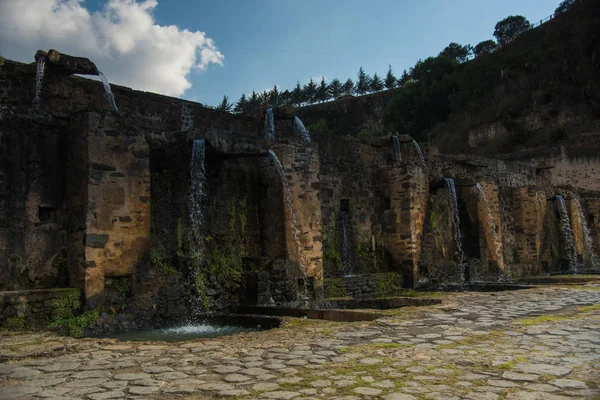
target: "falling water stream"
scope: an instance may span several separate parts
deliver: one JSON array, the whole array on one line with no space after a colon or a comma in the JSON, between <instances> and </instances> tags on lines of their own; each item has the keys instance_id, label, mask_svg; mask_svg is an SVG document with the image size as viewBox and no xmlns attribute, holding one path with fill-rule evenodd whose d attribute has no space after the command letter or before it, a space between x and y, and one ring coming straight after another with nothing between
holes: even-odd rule
<instances>
[{"instance_id":1,"label":"falling water stream","mask_svg":"<svg viewBox=\"0 0 600 400\"><path fill-rule=\"evenodd\" d=\"M445 185L448 189L452 208L452 223L454 231L454 237L457 248L457 254L458 262L457 266L460 284L464 284L465 282L466 257L463 248L463 243L460 228L460 219L459 215L457 195L454 180L450 178L444 178Z\"/></svg>"},{"instance_id":2,"label":"falling water stream","mask_svg":"<svg viewBox=\"0 0 600 400\"><path fill-rule=\"evenodd\" d=\"M341 272L343 276L352 275L353 271L352 252L351 223L351 219L348 211L340 210L339 219L340 217L340 224L341 254Z\"/></svg>"},{"instance_id":3,"label":"falling water stream","mask_svg":"<svg viewBox=\"0 0 600 400\"><path fill-rule=\"evenodd\" d=\"M265 121L264 130L265 138L268 140L274 140L275 138L274 117L273 110L269 107L265 112Z\"/></svg>"},{"instance_id":4,"label":"falling water stream","mask_svg":"<svg viewBox=\"0 0 600 400\"><path fill-rule=\"evenodd\" d=\"M118 113L118 109L114 99L114 96L112 92L110 84L108 80L104 74L99 70L97 70L98 74L100 78L105 92L106 98L110 106Z\"/></svg>"},{"instance_id":5,"label":"falling water stream","mask_svg":"<svg viewBox=\"0 0 600 400\"><path fill-rule=\"evenodd\" d=\"M393 145L394 145L395 158L397 162L401 162L402 160L401 150L400 146L400 142L398 136L394 136L396 135L392 136Z\"/></svg>"},{"instance_id":6,"label":"falling water stream","mask_svg":"<svg viewBox=\"0 0 600 400\"><path fill-rule=\"evenodd\" d=\"M39 109L41 102L41 93L44 75L46 58L44 56L40 56L37 60L36 78L36 82L34 102L34 108Z\"/></svg>"},{"instance_id":7,"label":"falling water stream","mask_svg":"<svg viewBox=\"0 0 600 400\"><path fill-rule=\"evenodd\" d=\"M501 271L504 269L503 258L501 252L501 244L499 236L497 231L496 226L493 221L493 217L491 211L488 200L480 184L478 182L475 187L475 188L485 207L486 213L486 221L488 228L492 234L494 251L496 257L496 261Z\"/></svg>"},{"instance_id":8,"label":"falling water stream","mask_svg":"<svg viewBox=\"0 0 600 400\"><path fill-rule=\"evenodd\" d=\"M570 271L573 273L579 273L579 265L575 245L574 237L566 204L565 199L560 195L556 195L556 196L561 223L561 228L566 244L566 249L567 255L569 262Z\"/></svg>"},{"instance_id":9,"label":"falling water stream","mask_svg":"<svg viewBox=\"0 0 600 400\"><path fill-rule=\"evenodd\" d=\"M306 128L301 120L296 115L294 118L294 127L296 131L297 132L301 135L307 144L311 142L311 140L309 132Z\"/></svg>"},{"instance_id":10,"label":"falling water stream","mask_svg":"<svg viewBox=\"0 0 600 400\"><path fill-rule=\"evenodd\" d=\"M308 264L306 259L301 250L302 246L300 239L300 232L297 221L296 215L293 208L292 197L292 193L283 168L282 164L273 150L269 150L269 156L273 161L282 182L285 198L286 206L290 220L293 239L296 245L297 252L303 277L305 299L308 300L308 293L306 267Z\"/></svg>"},{"instance_id":11,"label":"falling water stream","mask_svg":"<svg viewBox=\"0 0 600 400\"><path fill-rule=\"evenodd\" d=\"M415 147L420 158L421 162L424 167L426 167L426 163L421 149L418 143L413 139L412 142Z\"/></svg>"},{"instance_id":12,"label":"falling water stream","mask_svg":"<svg viewBox=\"0 0 600 400\"><path fill-rule=\"evenodd\" d=\"M191 228L191 237L194 246L203 244L202 231L203 219L202 206L205 196L205 167L204 163L205 159L205 139L193 139L192 155L190 167L190 179L191 185L190 189L189 206L190 210L189 213Z\"/></svg>"},{"instance_id":13,"label":"falling water stream","mask_svg":"<svg viewBox=\"0 0 600 400\"><path fill-rule=\"evenodd\" d=\"M595 269L599 268L598 259L594 247L594 243L592 233L588 225L580 203L575 197L573 200L577 209L581 222L584 239L585 252L592 268Z\"/></svg>"}]
</instances>

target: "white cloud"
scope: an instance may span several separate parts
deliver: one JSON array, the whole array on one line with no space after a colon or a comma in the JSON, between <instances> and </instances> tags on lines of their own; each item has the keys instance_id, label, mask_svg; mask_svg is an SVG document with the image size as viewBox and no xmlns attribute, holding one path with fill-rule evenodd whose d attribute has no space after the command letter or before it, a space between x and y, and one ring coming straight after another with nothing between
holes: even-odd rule
<instances>
[{"instance_id":1,"label":"white cloud","mask_svg":"<svg viewBox=\"0 0 600 400\"><path fill-rule=\"evenodd\" d=\"M204 32L197 31L193 32L174 26L163 26L156 24L151 11L158 5L158 0L109 0L101 11L91 13L83 5L83 0L0 0L0 54L7 58L31 63L36 50L53 48L64 53L91 59L112 83L168 95L181 96L192 84L187 77L194 67L204 72L211 63L222 65L224 57L215 44Z\"/></svg>"}]
</instances>

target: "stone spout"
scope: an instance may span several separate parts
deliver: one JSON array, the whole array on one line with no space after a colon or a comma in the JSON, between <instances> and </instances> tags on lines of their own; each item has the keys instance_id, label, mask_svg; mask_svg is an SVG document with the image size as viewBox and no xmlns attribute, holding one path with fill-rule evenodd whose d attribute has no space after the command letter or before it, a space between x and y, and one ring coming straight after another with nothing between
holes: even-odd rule
<instances>
[{"instance_id":1,"label":"stone spout","mask_svg":"<svg viewBox=\"0 0 600 400\"><path fill-rule=\"evenodd\" d=\"M38 50L35 55L36 62L41 57L45 57L47 62L55 71L65 75L79 74L86 75L99 75L98 69L92 61L86 58L73 56L61 53L51 48L48 52L42 50Z\"/></svg>"}]
</instances>

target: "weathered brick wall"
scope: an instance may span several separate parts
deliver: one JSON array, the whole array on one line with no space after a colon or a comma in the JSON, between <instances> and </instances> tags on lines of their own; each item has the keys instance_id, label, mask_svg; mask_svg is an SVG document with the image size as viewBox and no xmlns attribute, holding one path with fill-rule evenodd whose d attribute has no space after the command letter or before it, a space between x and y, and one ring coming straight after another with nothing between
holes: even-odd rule
<instances>
[{"instance_id":1,"label":"weathered brick wall","mask_svg":"<svg viewBox=\"0 0 600 400\"><path fill-rule=\"evenodd\" d=\"M68 318L79 315L82 309L81 297L81 293L80 289L66 288L65 289L37 290L29 290L2 292L0 296L0 328L12 330L19 330L23 329L32 330L42 330L47 329L50 323L59 319Z\"/></svg>"}]
</instances>

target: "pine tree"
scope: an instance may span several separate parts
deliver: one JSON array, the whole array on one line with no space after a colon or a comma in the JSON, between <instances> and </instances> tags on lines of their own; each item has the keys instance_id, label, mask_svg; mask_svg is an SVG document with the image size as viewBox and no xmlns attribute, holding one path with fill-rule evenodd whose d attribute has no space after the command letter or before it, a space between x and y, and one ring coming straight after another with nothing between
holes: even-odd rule
<instances>
[{"instance_id":1,"label":"pine tree","mask_svg":"<svg viewBox=\"0 0 600 400\"><path fill-rule=\"evenodd\" d=\"M277 85L275 85L272 90L268 92L266 96L267 98L267 105L271 107L277 107L279 104L279 100L280 94L278 90Z\"/></svg>"},{"instance_id":2,"label":"pine tree","mask_svg":"<svg viewBox=\"0 0 600 400\"><path fill-rule=\"evenodd\" d=\"M358 77L356 85L355 90L358 95L362 95L368 92L370 89L371 78L366 73L362 67L361 66L358 73Z\"/></svg>"},{"instance_id":3,"label":"pine tree","mask_svg":"<svg viewBox=\"0 0 600 400\"><path fill-rule=\"evenodd\" d=\"M311 78L308 84L305 85L303 89L303 99L304 101L312 104L316 101L317 87L315 83Z\"/></svg>"},{"instance_id":4,"label":"pine tree","mask_svg":"<svg viewBox=\"0 0 600 400\"><path fill-rule=\"evenodd\" d=\"M354 93L355 87L354 82L351 80L353 79L348 78L348 80L344 83L342 91L343 95L350 95Z\"/></svg>"},{"instance_id":5,"label":"pine tree","mask_svg":"<svg viewBox=\"0 0 600 400\"><path fill-rule=\"evenodd\" d=\"M329 85L328 90L330 97L331 98L336 99L342 95L344 89L342 84L339 79L335 78L336 79L333 79Z\"/></svg>"},{"instance_id":6,"label":"pine tree","mask_svg":"<svg viewBox=\"0 0 600 400\"><path fill-rule=\"evenodd\" d=\"M253 112L258 111L261 105L259 97L255 91L253 91L251 96L249 100L248 101L248 112Z\"/></svg>"},{"instance_id":7,"label":"pine tree","mask_svg":"<svg viewBox=\"0 0 600 400\"><path fill-rule=\"evenodd\" d=\"M403 72L402 76L398 80L398 85L396 86L400 87L404 86L411 78L406 69Z\"/></svg>"},{"instance_id":8,"label":"pine tree","mask_svg":"<svg viewBox=\"0 0 600 400\"><path fill-rule=\"evenodd\" d=\"M322 78L316 93L316 100L319 101L323 102L329 100L330 97L328 91L328 87L326 83L324 78Z\"/></svg>"},{"instance_id":9,"label":"pine tree","mask_svg":"<svg viewBox=\"0 0 600 400\"><path fill-rule=\"evenodd\" d=\"M397 78L393 75L391 65L389 65L389 68L386 76L385 83L385 87L388 89L392 89L396 86Z\"/></svg>"},{"instance_id":10,"label":"pine tree","mask_svg":"<svg viewBox=\"0 0 600 400\"><path fill-rule=\"evenodd\" d=\"M289 106L291 103L292 93L288 90L287 89L283 92L281 92L280 97L280 102L279 100L280 105L285 106Z\"/></svg>"},{"instance_id":11,"label":"pine tree","mask_svg":"<svg viewBox=\"0 0 600 400\"><path fill-rule=\"evenodd\" d=\"M372 78L370 84L370 91L375 92L377 92L383 90L384 86L384 85L383 81L379 77L377 73L375 73Z\"/></svg>"},{"instance_id":12,"label":"pine tree","mask_svg":"<svg viewBox=\"0 0 600 400\"><path fill-rule=\"evenodd\" d=\"M291 93L291 103L295 105L300 105L303 101L303 90L299 82L297 80L297 84L296 86Z\"/></svg>"},{"instance_id":13,"label":"pine tree","mask_svg":"<svg viewBox=\"0 0 600 400\"><path fill-rule=\"evenodd\" d=\"M247 111L247 100L245 94L242 94L242 95L236 104L234 110L234 112L241 113L243 113Z\"/></svg>"},{"instance_id":14,"label":"pine tree","mask_svg":"<svg viewBox=\"0 0 600 400\"><path fill-rule=\"evenodd\" d=\"M214 108L217 110L223 111L225 112L229 112L232 110L233 104L229 102L228 96L226 95L224 95L223 99L219 105Z\"/></svg>"}]
</instances>

